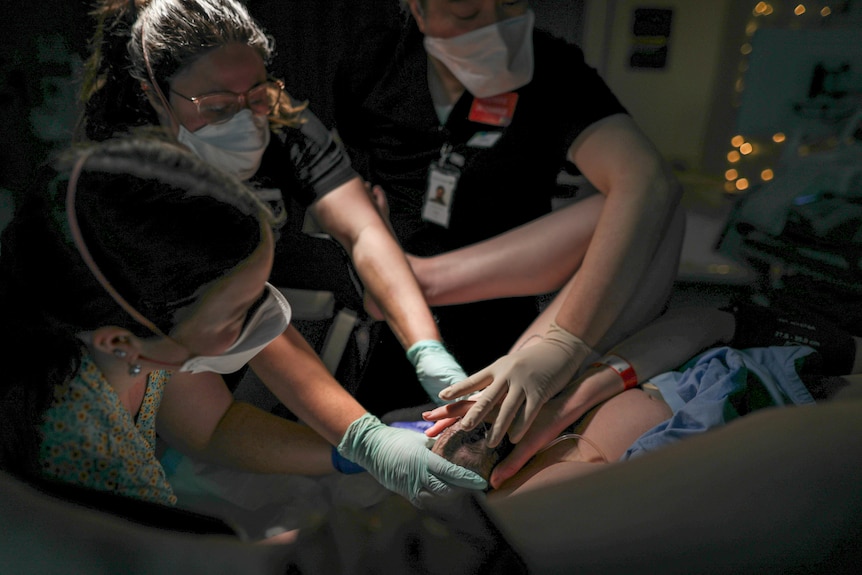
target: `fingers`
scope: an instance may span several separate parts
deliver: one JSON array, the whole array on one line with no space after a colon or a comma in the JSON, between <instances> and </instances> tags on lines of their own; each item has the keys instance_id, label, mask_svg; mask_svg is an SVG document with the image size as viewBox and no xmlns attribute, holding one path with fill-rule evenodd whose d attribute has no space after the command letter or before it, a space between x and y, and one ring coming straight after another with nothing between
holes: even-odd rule
<instances>
[{"instance_id":1,"label":"fingers","mask_svg":"<svg viewBox=\"0 0 862 575\"><path fill-rule=\"evenodd\" d=\"M496 465L490 477L490 482L494 488L499 488L501 484L517 473L529 460L563 432L567 427L570 420L558 417L558 411L546 403L547 409L541 409L534 422L536 424L530 426L516 444L511 453Z\"/></svg>"},{"instance_id":2,"label":"fingers","mask_svg":"<svg viewBox=\"0 0 862 575\"><path fill-rule=\"evenodd\" d=\"M487 385L493 381L493 374L487 367L460 382L452 385L443 390L439 393L439 397L444 400L451 400L485 388Z\"/></svg>"},{"instance_id":3,"label":"fingers","mask_svg":"<svg viewBox=\"0 0 862 575\"><path fill-rule=\"evenodd\" d=\"M507 396L508 386L505 380L495 382L483 390L481 394L474 397L474 404L465 415L461 418L461 427L465 430L471 430L480 422L486 420L503 398Z\"/></svg>"},{"instance_id":4,"label":"fingers","mask_svg":"<svg viewBox=\"0 0 862 575\"><path fill-rule=\"evenodd\" d=\"M457 418L463 416L469 409L473 405L474 401L470 400L462 400L444 405L422 413L423 419L427 421L438 421L447 418Z\"/></svg>"},{"instance_id":5,"label":"fingers","mask_svg":"<svg viewBox=\"0 0 862 575\"><path fill-rule=\"evenodd\" d=\"M511 453L496 465L492 471L490 478L491 486L495 489L499 488L502 484L516 474L541 449L553 439L553 434L545 440L541 434L535 434L526 437L521 442L517 443Z\"/></svg>"},{"instance_id":6,"label":"fingers","mask_svg":"<svg viewBox=\"0 0 862 575\"><path fill-rule=\"evenodd\" d=\"M525 400L524 392L519 388L510 388L502 403L499 408L499 412L491 427L488 437L488 447L495 447L499 445L512 423Z\"/></svg>"},{"instance_id":7,"label":"fingers","mask_svg":"<svg viewBox=\"0 0 862 575\"><path fill-rule=\"evenodd\" d=\"M487 481L476 473L470 470L452 463L440 456L434 453L430 453L427 464L429 472L434 476L434 480L442 481L451 486L473 489L485 489L487 486Z\"/></svg>"},{"instance_id":8,"label":"fingers","mask_svg":"<svg viewBox=\"0 0 862 575\"><path fill-rule=\"evenodd\" d=\"M425 435L432 438L437 436L443 431L458 421L459 417L454 417L452 418L446 418L436 421L432 426L425 430Z\"/></svg>"},{"instance_id":9,"label":"fingers","mask_svg":"<svg viewBox=\"0 0 862 575\"><path fill-rule=\"evenodd\" d=\"M509 427L508 432L509 438L512 443L518 443L530 428L535 420L543 403L534 400L528 393L524 406L523 413L516 413L512 423Z\"/></svg>"}]
</instances>

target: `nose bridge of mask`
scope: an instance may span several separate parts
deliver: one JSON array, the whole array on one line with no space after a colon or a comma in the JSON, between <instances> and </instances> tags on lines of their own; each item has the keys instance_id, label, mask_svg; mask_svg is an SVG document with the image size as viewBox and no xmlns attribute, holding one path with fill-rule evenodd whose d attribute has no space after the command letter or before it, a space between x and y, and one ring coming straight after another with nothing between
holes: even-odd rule
<instances>
[{"instance_id":1,"label":"nose bridge of mask","mask_svg":"<svg viewBox=\"0 0 862 575\"><path fill-rule=\"evenodd\" d=\"M248 321L244 329L232 346L218 356L197 356L187 360L179 370L183 372L199 373L201 372L230 373L237 371L287 328L291 315L291 308L283 294L271 284L267 283L268 297Z\"/></svg>"},{"instance_id":2,"label":"nose bridge of mask","mask_svg":"<svg viewBox=\"0 0 862 575\"><path fill-rule=\"evenodd\" d=\"M209 124L192 133L197 137L204 140L209 144L232 152L248 152L255 151L261 148L269 131L266 118L262 116L255 116L249 108L243 108L227 121L219 124Z\"/></svg>"},{"instance_id":3,"label":"nose bridge of mask","mask_svg":"<svg viewBox=\"0 0 862 575\"><path fill-rule=\"evenodd\" d=\"M210 124L192 133L180 124L177 141L189 148L199 157L208 163L234 174L242 180L250 179L257 171L270 140L269 120L264 116L256 116L248 109L244 109L222 124Z\"/></svg>"}]
</instances>

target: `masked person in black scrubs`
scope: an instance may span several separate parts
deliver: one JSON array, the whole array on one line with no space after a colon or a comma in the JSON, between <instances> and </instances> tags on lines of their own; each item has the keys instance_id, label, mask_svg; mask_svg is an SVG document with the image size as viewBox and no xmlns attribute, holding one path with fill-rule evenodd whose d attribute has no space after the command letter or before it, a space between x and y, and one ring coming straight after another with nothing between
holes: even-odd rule
<instances>
[{"instance_id":1,"label":"masked person in black scrubs","mask_svg":"<svg viewBox=\"0 0 862 575\"><path fill-rule=\"evenodd\" d=\"M448 348L473 377L442 392L446 400L483 388L482 398L462 424L475 424L497 407L501 408L492 435L496 440L514 424L512 439L517 441L541 405L568 383L581 367L661 312L676 276L684 225L679 186L664 160L577 47L534 27L534 15L526 1L466 0L406 0L404 18L390 24L374 21L372 30L362 30L340 67L335 89L335 123L354 164L377 195L433 309ZM577 171L599 192L552 213L551 202L561 170ZM392 373L400 362L409 377L409 366L396 355L379 352L372 357L367 386L380 386L379 373ZM542 313L533 295L559 292ZM447 206L434 202L438 185L446 189Z\"/></svg>"}]
</instances>

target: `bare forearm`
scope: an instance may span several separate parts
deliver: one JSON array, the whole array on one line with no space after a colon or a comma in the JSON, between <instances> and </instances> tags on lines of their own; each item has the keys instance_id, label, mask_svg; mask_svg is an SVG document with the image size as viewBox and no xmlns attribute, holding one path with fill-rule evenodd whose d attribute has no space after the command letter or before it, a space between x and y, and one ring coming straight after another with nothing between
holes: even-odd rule
<instances>
[{"instance_id":1,"label":"bare forearm","mask_svg":"<svg viewBox=\"0 0 862 575\"><path fill-rule=\"evenodd\" d=\"M637 292L648 269L654 262L659 247L677 208L678 192L673 182L655 174L653 187L646 188L634 183L630 190L615 189L607 197L594 234L580 269L573 279L567 297L563 302L556 318L558 325L578 336L588 344L594 346L599 343ZM674 264L667 272L670 283L676 272L675 258L671 258Z\"/></svg>"},{"instance_id":2,"label":"bare forearm","mask_svg":"<svg viewBox=\"0 0 862 575\"><path fill-rule=\"evenodd\" d=\"M547 403L543 410L550 410L553 414L554 434L561 432L579 419L591 409L623 391L623 385L618 375L608 368L596 367L591 367L575 382L553 399Z\"/></svg>"},{"instance_id":3,"label":"bare forearm","mask_svg":"<svg viewBox=\"0 0 862 575\"><path fill-rule=\"evenodd\" d=\"M403 252L387 229L381 226L368 226L361 231L351 249L351 254L360 278L382 313L388 324L405 349L417 341L428 339L440 339L439 331L424 296Z\"/></svg>"},{"instance_id":4,"label":"bare forearm","mask_svg":"<svg viewBox=\"0 0 862 575\"><path fill-rule=\"evenodd\" d=\"M422 339L440 339L439 331L404 253L369 197L363 182L357 177L327 194L312 205L311 212L320 226L341 244L349 254L366 289L401 343L406 347Z\"/></svg>"},{"instance_id":5,"label":"bare forearm","mask_svg":"<svg viewBox=\"0 0 862 575\"><path fill-rule=\"evenodd\" d=\"M285 333L274 341L251 361L250 365L257 375L282 403L308 425L334 445L338 443L349 425L367 411L333 378L314 351L294 327L289 326Z\"/></svg>"},{"instance_id":6,"label":"bare forearm","mask_svg":"<svg viewBox=\"0 0 862 575\"><path fill-rule=\"evenodd\" d=\"M425 295L431 305L451 305L495 298L542 294L557 290L574 274L580 265L593 232L604 198L597 195L561 209L485 241L428 258L412 257L411 263Z\"/></svg>"},{"instance_id":7,"label":"bare forearm","mask_svg":"<svg viewBox=\"0 0 862 575\"><path fill-rule=\"evenodd\" d=\"M328 474L334 471L330 460L332 445L325 439L307 426L278 417L241 402L235 402L222 418L205 450L197 454L203 459L222 465L259 473L286 473L310 475Z\"/></svg>"},{"instance_id":8,"label":"bare forearm","mask_svg":"<svg viewBox=\"0 0 862 575\"><path fill-rule=\"evenodd\" d=\"M728 342L733 336L736 321L731 313L708 307L684 307L670 310L666 313L610 350L608 353L619 355L631 364L641 382L661 373L674 369L709 347Z\"/></svg>"},{"instance_id":9,"label":"bare forearm","mask_svg":"<svg viewBox=\"0 0 862 575\"><path fill-rule=\"evenodd\" d=\"M245 403L236 402L219 375L211 373L194 374L176 373L165 388L157 419L158 432L170 445L183 452L205 460L254 471L265 472L319 474L332 471L329 456L332 446L325 438L308 427L285 420Z\"/></svg>"}]
</instances>

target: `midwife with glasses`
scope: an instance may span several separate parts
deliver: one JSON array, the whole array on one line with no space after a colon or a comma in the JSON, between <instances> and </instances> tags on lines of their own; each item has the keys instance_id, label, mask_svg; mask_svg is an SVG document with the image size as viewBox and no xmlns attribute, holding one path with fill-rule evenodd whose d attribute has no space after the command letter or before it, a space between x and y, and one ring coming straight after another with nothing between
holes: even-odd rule
<instances>
[{"instance_id":1,"label":"midwife with glasses","mask_svg":"<svg viewBox=\"0 0 862 575\"><path fill-rule=\"evenodd\" d=\"M159 127L207 161L244 179L265 199L286 207L289 220L277 243L272 282L280 286L334 291L337 298L357 310L363 305L347 260L352 262L367 298L390 326L413 363L415 373L431 400L439 401L438 391L466 377L462 368L449 353L404 254L369 197L363 181L352 168L345 151L305 103L296 103L266 69L276 45L240 2L233 0L100 0L94 13L98 19L82 94L85 108L78 130L79 137L97 141L138 127ZM316 225L339 243L322 242L301 232L307 210ZM309 253L323 253L319 259Z\"/></svg>"},{"instance_id":2,"label":"midwife with glasses","mask_svg":"<svg viewBox=\"0 0 862 575\"><path fill-rule=\"evenodd\" d=\"M364 286L406 348L421 347L421 353L412 356L421 379L433 393L466 377L462 369L442 344L437 327L405 258L339 144L304 104L295 103L265 68L274 48L273 39L253 20L242 3L235 0L103 0L95 11L98 21L83 94L85 107L79 130L80 137L96 141L142 129L156 129L186 147L208 163L235 175L268 202L284 207L288 220L277 236L271 283L302 288L303 265L309 270L326 265L303 251L307 237L299 231L306 208L323 230L336 239L351 257ZM385 426L362 406L331 376L312 348L292 326L250 361L249 366L291 412L339 448L334 460L342 468L347 459L368 470L387 487L416 502L423 493L447 493L453 484L482 489L486 482L471 472L432 458L421 437ZM189 401L201 401L204 387L185 386ZM346 263L339 262L340 272L346 273ZM180 373L174 376L181 381L189 375Z\"/></svg>"}]
</instances>

